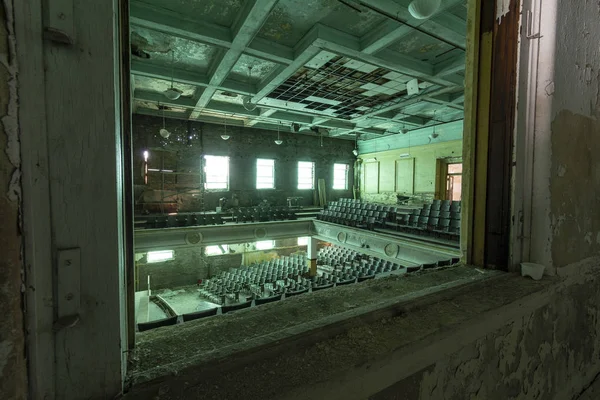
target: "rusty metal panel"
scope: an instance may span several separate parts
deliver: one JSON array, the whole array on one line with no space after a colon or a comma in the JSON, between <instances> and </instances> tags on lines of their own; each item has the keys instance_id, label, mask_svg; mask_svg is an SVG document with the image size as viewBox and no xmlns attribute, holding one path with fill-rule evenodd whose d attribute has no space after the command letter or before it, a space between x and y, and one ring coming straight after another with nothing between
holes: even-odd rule
<instances>
[{"instance_id":1,"label":"rusty metal panel","mask_svg":"<svg viewBox=\"0 0 600 400\"><path fill-rule=\"evenodd\" d=\"M518 47L520 14L520 0L515 0L510 2L510 11L500 19L494 19L492 77L489 139L488 154L488 175L487 180L485 262L486 266L495 268L506 269L508 265L510 239L511 171L513 140L513 134L515 127Z\"/></svg>"}]
</instances>

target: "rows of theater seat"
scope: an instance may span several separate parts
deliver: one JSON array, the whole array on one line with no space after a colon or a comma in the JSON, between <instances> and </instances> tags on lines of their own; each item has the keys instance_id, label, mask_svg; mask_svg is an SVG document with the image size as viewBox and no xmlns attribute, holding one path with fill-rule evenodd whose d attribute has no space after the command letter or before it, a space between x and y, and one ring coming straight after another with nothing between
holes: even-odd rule
<instances>
[{"instance_id":1,"label":"rows of theater seat","mask_svg":"<svg viewBox=\"0 0 600 400\"><path fill-rule=\"evenodd\" d=\"M336 202L330 202L327 208L321 211L317 216L318 220L359 228L373 230L384 228L402 233L438 237L451 240L456 240L460 233L461 201L436 200L419 208L409 211L404 207L388 206L365 202L355 199L341 199Z\"/></svg>"},{"instance_id":2,"label":"rows of theater seat","mask_svg":"<svg viewBox=\"0 0 600 400\"><path fill-rule=\"evenodd\" d=\"M461 201L433 200L432 204L424 204L422 208L413 210L412 213L398 212L391 216L390 220L386 223L386 227L393 229L400 232L437 237L448 239L458 239L460 234L461 216Z\"/></svg>"},{"instance_id":3,"label":"rows of theater seat","mask_svg":"<svg viewBox=\"0 0 600 400\"><path fill-rule=\"evenodd\" d=\"M337 246L326 246L319 251L317 262L321 265L328 265L337 268L341 268L360 279L367 279L378 274L383 274L395 271L411 273L423 269L453 265L459 262L459 258L447 258L434 263L402 265L401 263L382 259L364 254L353 250Z\"/></svg>"},{"instance_id":4,"label":"rows of theater seat","mask_svg":"<svg viewBox=\"0 0 600 400\"><path fill-rule=\"evenodd\" d=\"M218 225L225 224L220 214L210 214L184 214L164 216L150 217L146 218L145 228L148 229L176 227L211 225Z\"/></svg>"},{"instance_id":5,"label":"rows of theater seat","mask_svg":"<svg viewBox=\"0 0 600 400\"><path fill-rule=\"evenodd\" d=\"M248 208L241 208L233 212L233 219L236 223L257 222L279 221L286 220L296 220L297 218L296 213L292 209L285 207L271 207L267 208L263 207L252 207Z\"/></svg>"},{"instance_id":6,"label":"rows of theater seat","mask_svg":"<svg viewBox=\"0 0 600 400\"><path fill-rule=\"evenodd\" d=\"M201 285L200 290L201 295L214 303L221 304L238 301L241 292L250 297L259 299L288 289L292 291L303 288L302 276L308 271L306 255L300 254L294 254L259 263L253 263L247 267L233 268L207 280ZM247 302L247 297L242 300Z\"/></svg>"},{"instance_id":7,"label":"rows of theater seat","mask_svg":"<svg viewBox=\"0 0 600 400\"><path fill-rule=\"evenodd\" d=\"M336 202L330 202L327 208L317 215L317 219L353 227L363 228L372 230L377 227L383 227L388 218L390 213L396 213L396 207L379 205L372 203L362 202L356 199L349 199L343 198Z\"/></svg>"}]
</instances>

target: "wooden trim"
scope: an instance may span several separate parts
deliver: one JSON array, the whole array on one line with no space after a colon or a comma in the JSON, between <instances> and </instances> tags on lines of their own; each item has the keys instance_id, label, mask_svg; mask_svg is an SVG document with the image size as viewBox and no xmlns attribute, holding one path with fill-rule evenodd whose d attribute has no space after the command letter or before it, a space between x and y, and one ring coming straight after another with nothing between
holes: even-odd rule
<instances>
[{"instance_id":1,"label":"wooden trim","mask_svg":"<svg viewBox=\"0 0 600 400\"><path fill-rule=\"evenodd\" d=\"M502 17L501 21L494 19L493 34L493 73L491 83L491 95L487 178L486 221L485 266L494 268L507 269L509 261L511 225L512 191L512 169L514 134L516 119L517 72L519 51L520 0L512 0L510 4L508 13Z\"/></svg>"},{"instance_id":2,"label":"wooden trim","mask_svg":"<svg viewBox=\"0 0 600 400\"><path fill-rule=\"evenodd\" d=\"M475 172L474 176L475 184L473 202L472 249L471 254L472 258L470 262L478 266L484 266L485 262L486 221L487 177L488 162L487 158L488 150L489 125L491 94L492 64L492 32L487 30L482 33L480 44L480 53L479 63L480 73L478 81L477 123L476 142L474 150L475 164Z\"/></svg>"},{"instance_id":3,"label":"wooden trim","mask_svg":"<svg viewBox=\"0 0 600 400\"><path fill-rule=\"evenodd\" d=\"M125 244L125 274L127 337L128 349L133 349L135 345L135 266L134 243L134 213L133 172L133 148L132 125L131 119L132 111L131 63L130 48L129 7L129 0L120 0L119 26L120 50L121 58L120 62L121 96L121 126L122 154L124 177L123 183L124 197L124 208L123 213Z\"/></svg>"},{"instance_id":4,"label":"wooden trim","mask_svg":"<svg viewBox=\"0 0 600 400\"><path fill-rule=\"evenodd\" d=\"M17 54L19 69L19 119L22 177L22 213L24 245L25 279L26 283L27 353L29 374L29 398L36 399L55 398L55 349L52 328L54 319L53 296L52 230L50 204L47 128L46 121L46 107L43 34L43 20L41 0L13 1L16 37L18 45Z\"/></svg>"},{"instance_id":5,"label":"wooden trim","mask_svg":"<svg viewBox=\"0 0 600 400\"><path fill-rule=\"evenodd\" d=\"M503 269L507 268L510 240L512 139L515 125L517 59L518 55L519 1L511 1L509 13L502 18L501 22L495 19L496 3L479 0L469 0L465 102L465 126L463 142L463 209L461 245L463 252L463 261L473 265L494 267Z\"/></svg>"},{"instance_id":6,"label":"wooden trim","mask_svg":"<svg viewBox=\"0 0 600 400\"><path fill-rule=\"evenodd\" d=\"M479 106L480 63L481 29L482 0L468 0L468 5L466 49L465 92L465 111L463 141L463 184L462 191L463 195L462 206L461 245L462 261L469 264L474 264L474 237L483 233L475 231L475 207L474 198L476 193L475 189L476 175L476 160L477 138L480 133L478 123L481 110Z\"/></svg>"}]
</instances>

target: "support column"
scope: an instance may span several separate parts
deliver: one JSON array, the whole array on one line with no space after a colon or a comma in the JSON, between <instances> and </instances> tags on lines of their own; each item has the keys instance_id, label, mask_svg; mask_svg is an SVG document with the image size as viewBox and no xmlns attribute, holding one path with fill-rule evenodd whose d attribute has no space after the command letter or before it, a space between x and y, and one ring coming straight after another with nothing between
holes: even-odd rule
<instances>
[{"instance_id":1,"label":"support column","mask_svg":"<svg viewBox=\"0 0 600 400\"><path fill-rule=\"evenodd\" d=\"M311 236L309 239L307 248L308 258L307 263L309 271L309 275L312 277L317 275L317 239Z\"/></svg>"}]
</instances>

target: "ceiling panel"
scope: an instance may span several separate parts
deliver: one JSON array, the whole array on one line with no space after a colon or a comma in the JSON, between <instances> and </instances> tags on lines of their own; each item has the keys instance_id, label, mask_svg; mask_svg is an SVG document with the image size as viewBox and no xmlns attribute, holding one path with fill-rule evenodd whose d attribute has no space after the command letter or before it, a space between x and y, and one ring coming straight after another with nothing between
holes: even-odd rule
<instances>
[{"instance_id":1,"label":"ceiling panel","mask_svg":"<svg viewBox=\"0 0 600 400\"><path fill-rule=\"evenodd\" d=\"M240 11L243 4L243 0L143 0L143 3L165 10L172 11L186 16L190 19L212 22L225 27L231 27Z\"/></svg>"},{"instance_id":2,"label":"ceiling panel","mask_svg":"<svg viewBox=\"0 0 600 400\"><path fill-rule=\"evenodd\" d=\"M141 90L153 92L159 92L161 93L171 87L171 81L158 79L141 76L134 76L134 81L136 90ZM183 84L176 82L172 86L182 91L182 96L186 97L190 97L194 95L196 90L196 86ZM165 101L167 100L165 97Z\"/></svg>"},{"instance_id":3,"label":"ceiling panel","mask_svg":"<svg viewBox=\"0 0 600 400\"><path fill-rule=\"evenodd\" d=\"M416 59L423 61L435 63L437 58L454 49L454 47L437 39L416 30L411 32L390 47L393 50Z\"/></svg>"},{"instance_id":4,"label":"ceiling panel","mask_svg":"<svg viewBox=\"0 0 600 400\"><path fill-rule=\"evenodd\" d=\"M266 78L274 69L278 67L278 64L272 62L259 59L258 58L243 54L232 69L231 74L236 81L245 82L249 82L255 84ZM252 67L251 72L249 71L249 67Z\"/></svg>"},{"instance_id":5,"label":"ceiling panel","mask_svg":"<svg viewBox=\"0 0 600 400\"><path fill-rule=\"evenodd\" d=\"M151 64L172 66L177 69L198 72L206 72L212 60L216 53L216 48L209 45L188 40L143 28L133 27L131 34L131 45L150 56L145 62Z\"/></svg>"}]
</instances>

